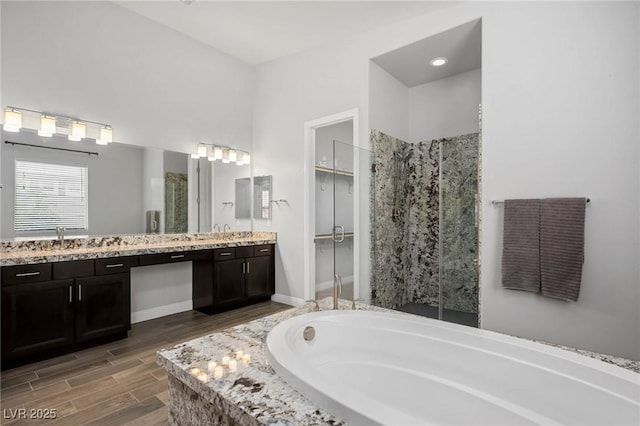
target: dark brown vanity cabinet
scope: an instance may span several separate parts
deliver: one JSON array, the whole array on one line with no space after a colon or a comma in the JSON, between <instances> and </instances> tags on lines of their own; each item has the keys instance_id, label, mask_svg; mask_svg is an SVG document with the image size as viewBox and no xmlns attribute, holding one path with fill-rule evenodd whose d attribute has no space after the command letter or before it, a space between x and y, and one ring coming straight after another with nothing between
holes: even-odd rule
<instances>
[{"instance_id":1,"label":"dark brown vanity cabinet","mask_svg":"<svg viewBox=\"0 0 640 426\"><path fill-rule=\"evenodd\" d=\"M75 336L77 343L130 330L130 275L126 273L82 278L76 280Z\"/></svg>"},{"instance_id":2,"label":"dark brown vanity cabinet","mask_svg":"<svg viewBox=\"0 0 640 426\"><path fill-rule=\"evenodd\" d=\"M15 366L127 337L127 332L131 327L130 271L132 267L191 261L193 265L193 308L209 314L267 300L274 292L274 244L267 245L148 254L120 257L45 263L28 265L5 266L1 268L1 334L2 370Z\"/></svg>"},{"instance_id":3,"label":"dark brown vanity cabinet","mask_svg":"<svg viewBox=\"0 0 640 426\"><path fill-rule=\"evenodd\" d=\"M254 249L254 257L247 259L246 282L246 298L249 299L269 297L275 292L273 246L269 245L265 246L256 246Z\"/></svg>"},{"instance_id":4,"label":"dark brown vanity cabinet","mask_svg":"<svg viewBox=\"0 0 640 426\"><path fill-rule=\"evenodd\" d=\"M193 269L193 295L194 309L210 314L264 300L268 300L274 292L274 265L273 244L266 245L226 248L213 250L213 263L199 262L194 262Z\"/></svg>"},{"instance_id":5,"label":"dark brown vanity cabinet","mask_svg":"<svg viewBox=\"0 0 640 426\"><path fill-rule=\"evenodd\" d=\"M2 360L21 357L48 350L74 344L74 322L73 279L53 280L22 284L5 285L3 279L2 296Z\"/></svg>"},{"instance_id":6,"label":"dark brown vanity cabinet","mask_svg":"<svg viewBox=\"0 0 640 426\"><path fill-rule=\"evenodd\" d=\"M78 349L84 343L100 338L110 337L123 338L130 327L130 280L127 266L126 273L96 275L95 260L80 260L76 261L2 267L2 369L14 364L14 360L44 357L66 350ZM121 270L119 265L110 270Z\"/></svg>"}]
</instances>

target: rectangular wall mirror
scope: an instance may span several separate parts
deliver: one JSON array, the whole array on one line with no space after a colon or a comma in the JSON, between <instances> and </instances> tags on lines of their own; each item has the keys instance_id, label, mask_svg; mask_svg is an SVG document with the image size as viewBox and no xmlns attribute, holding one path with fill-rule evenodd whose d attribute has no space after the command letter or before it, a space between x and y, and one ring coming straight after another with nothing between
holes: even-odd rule
<instances>
[{"instance_id":1,"label":"rectangular wall mirror","mask_svg":"<svg viewBox=\"0 0 640 426\"><path fill-rule=\"evenodd\" d=\"M271 207L272 195L272 175L266 176L258 176L254 177L254 183L253 187L254 191L254 210L253 219L271 219L272 217Z\"/></svg>"},{"instance_id":2,"label":"rectangular wall mirror","mask_svg":"<svg viewBox=\"0 0 640 426\"><path fill-rule=\"evenodd\" d=\"M235 218L238 219L247 218L251 218L251 178L247 177L248 178L243 178L235 179Z\"/></svg>"}]
</instances>

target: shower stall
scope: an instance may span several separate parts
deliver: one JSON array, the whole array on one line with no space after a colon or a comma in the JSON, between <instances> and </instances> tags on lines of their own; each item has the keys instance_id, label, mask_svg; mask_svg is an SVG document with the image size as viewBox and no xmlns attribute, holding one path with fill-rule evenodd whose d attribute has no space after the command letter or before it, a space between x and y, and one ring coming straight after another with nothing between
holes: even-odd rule
<instances>
[{"instance_id":1,"label":"shower stall","mask_svg":"<svg viewBox=\"0 0 640 426\"><path fill-rule=\"evenodd\" d=\"M477 214L479 133L427 141L411 144L372 129L370 138L376 164L371 170L375 176L372 199L375 205L376 218L372 229L373 265L371 300L375 305L473 326L478 325L478 229Z\"/></svg>"}]
</instances>

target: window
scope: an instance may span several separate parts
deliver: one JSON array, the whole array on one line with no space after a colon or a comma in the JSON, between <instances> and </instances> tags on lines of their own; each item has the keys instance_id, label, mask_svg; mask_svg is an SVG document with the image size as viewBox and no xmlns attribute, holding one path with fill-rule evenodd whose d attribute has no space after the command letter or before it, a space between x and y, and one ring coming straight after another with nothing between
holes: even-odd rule
<instances>
[{"instance_id":1,"label":"window","mask_svg":"<svg viewBox=\"0 0 640 426\"><path fill-rule=\"evenodd\" d=\"M54 230L59 226L68 229L88 229L88 168L84 167L23 161L15 160L15 203L14 226L16 232L43 231Z\"/></svg>"}]
</instances>

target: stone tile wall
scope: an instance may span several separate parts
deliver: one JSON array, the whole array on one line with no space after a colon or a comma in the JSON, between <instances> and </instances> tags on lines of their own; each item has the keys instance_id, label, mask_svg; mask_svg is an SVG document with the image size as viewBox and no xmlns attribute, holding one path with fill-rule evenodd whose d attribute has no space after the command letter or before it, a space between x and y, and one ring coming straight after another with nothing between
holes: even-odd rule
<instances>
[{"instance_id":1,"label":"stone tile wall","mask_svg":"<svg viewBox=\"0 0 640 426\"><path fill-rule=\"evenodd\" d=\"M375 184L373 190L375 225L372 231L374 272L372 283L372 304L388 308L396 308L409 302L422 303L437 307L439 296L439 240L440 190L443 198L443 304L444 308L477 313L478 296L477 257L478 240L475 213L475 199L477 191L478 133L412 144L371 129L370 139L375 158ZM394 167L394 153L402 159L408 158L403 167ZM441 145L442 147L442 189L439 185ZM394 190L394 179L398 179L399 188Z\"/></svg>"}]
</instances>

